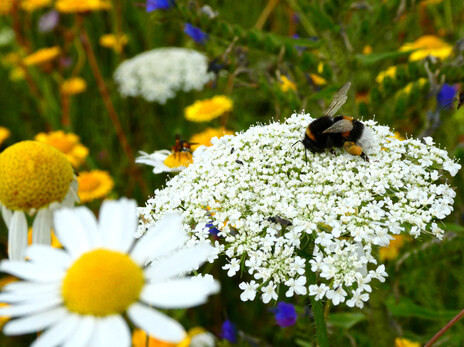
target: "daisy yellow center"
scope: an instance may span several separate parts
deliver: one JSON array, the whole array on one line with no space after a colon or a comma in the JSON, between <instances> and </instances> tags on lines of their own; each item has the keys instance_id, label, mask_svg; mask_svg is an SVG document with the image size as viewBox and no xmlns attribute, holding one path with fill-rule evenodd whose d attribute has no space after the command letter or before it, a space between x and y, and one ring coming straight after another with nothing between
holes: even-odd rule
<instances>
[{"instance_id":1,"label":"daisy yellow center","mask_svg":"<svg viewBox=\"0 0 464 347\"><path fill-rule=\"evenodd\" d=\"M125 253L103 249L99 249L83 254L68 270L62 285L62 296L66 307L71 311L82 315L104 316L114 314L121 314L132 304L137 301L144 285L144 277L142 269Z\"/></svg>"},{"instance_id":2,"label":"daisy yellow center","mask_svg":"<svg viewBox=\"0 0 464 347\"><path fill-rule=\"evenodd\" d=\"M73 170L71 165L64 155L57 149L49 145L33 141L23 141L9 147L0 154L0 200L8 209L29 211L32 208L38 209L47 206L53 202L61 202L65 197L69 189L70 184L73 179Z\"/></svg>"},{"instance_id":3,"label":"daisy yellow center","mask_svg":"<svg viewBox=\"0 0 464 347\"><path fill-rule=\"evenodd\" d=\"M188 167L192 162L193 164L193 158L191 153L189 152L174 152L171 154L165 159L164 164L170 168L173 168L181 166Z\"/></svg>"}]
</instances>

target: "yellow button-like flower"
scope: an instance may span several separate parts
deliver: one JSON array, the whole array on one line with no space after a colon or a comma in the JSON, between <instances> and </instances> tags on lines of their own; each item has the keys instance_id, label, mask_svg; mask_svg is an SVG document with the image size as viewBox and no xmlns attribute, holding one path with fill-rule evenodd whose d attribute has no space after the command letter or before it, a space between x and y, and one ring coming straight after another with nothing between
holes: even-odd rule
<instances>
[{"instance_id":1,"label":"yellow button-like flower","mask_svg":"<svg viewBox=\"0 0 464 347\"><path fill-rule=\"evenodd\" d=\"M73 95L81 93L86 90L87 86L86 81L80 77L73 77L66 80L61 84L60 89L61 93L65 95Z\"/></svg>"},{"instance_id":2,"label":"yellow button-like flower","mask_svg":"<svg viewBox=\"0 0 464 347\"><path fill-rule=\"evenodd\" d=\"M414 61L421 60L425 58L430 55L435 57L439 59L444 59L450 56L452 52L453 47L442 40L438 37L433 35L426 35L421 37L412 43L407 43L400 47L400 51L417 50L409 55L409 61Z\"/></svg>"},{"instance_id":3,"label":"yellow button-like flower","mask_svg":"<svg viewBox=\"0 0 464 347\"><path fill-rule=\"evenodd\" d=\"M220 138L225 135L233 135L234 133L233 131L227 130L224 128L207 128L207 129L200 133L195 134L191 137L190 141L192 150L194 150L200 146L203 145L208 147L212 145L211 143L211 139L215 137Z\"/></svg>"},{"instance_id":4,"label":"yellow button-like flower","mask_svg":"<svg viewBox=\"0 0 464 347\"><path fill-rule=\"evenodd\" d=\"M403 246L405 242L409 240L406 236L400 235L395 235L393 240L391 240L389 245L386 247L381 247L379 250L379 259L382 261L388 260L392 260L398 257L399 253L399 251Z\"/></svg>"},{"instance_id":5,"label":"yellow button-like flower","mask_svg":"<svg viewBox=\"0 0 464 347\"><path fill-rule=\"evenodd\" d=\"M376 78L376 82L380 84L380 83L384 82L383 81L386 77L395 78L397 69L397 66L395 65L388 68L388 69L379 73Z\"/></svg>"},{"instance_id":6,"label":"yellow button-like flower","mask_svg":"<svg viewBox=\"0 0 464 347\"><path fill-rule=\"evenodd\" d=\"M285 92L289 90L297 91L297 87L295 83L291 81L284 75L280 77L280 82L279 86L282 91Z\"/></svg>"},{"instance_id":7,"label":"yellow button-like flower","mask_svg":"<svg viewBox=\"0 0 464 347\"><path fill-rule=\"evenodd\" d=\"M421 347L421 344L418 342L414 342L404 338L396 338L395 341L395 347Z\"/></svg>"},{"instance_id":8,"label":"yellow button-like flower","mask_svg":"<svg viewBox=\"0 0 464 347\"><path fill-rule=\"evenodd\" d=\"M55 5L56 9L60 12L67 13L79 13L92 11L103 10L107 10L111 8L111 2L104 0L58 0Z\"/></svg>"},{"instance_id":9,"label":"yellow button-like flower","mask_svg":"<svg viewBox=\"0 0 464 347\"><path fill-rule=\"evenodd\" d=\"M55 47L44 48L37 51L29 55L23 59L23 64L27 66L34 66L43 64L51 61L55 59L61 54L61 49L57 46L53 46Z\"/></svg>"},{"instance_id":10,"label":"yellow button-like flower","mask_svg":"<svg viewBox=\"0 0 464 347\"><path fill-rule=\"evenodd\" d=\"M0 145L9 137L11 133L10 133L9 129L8 129L4 127L0 126Z\"/></svg>"},{"instance_id":11,"label":"yellow button-like flower","mask_svg":"<svg viewBox=\"0 0 464 347\"><path fill-rule=\"evenodd\" d=\"M38 9L49 6L50 5L52 1L50 0L22 0L21 3L21 8L26 11L28 12L32 12Z\"/></svg>"},{"instance_id":12,"label":"yellow button-like flower","mask_svg":"<svg viewBox=\"0 0 464 347\"><path fill-rule=\"evenodd\" d=\"M197 101L193 104L189 106L185 109L185 116L187 120L194 122L206 122L216 118L222 115L227 112L231 111L233 107L233 101L228 97L223 95L219 95L209 99Z\"/></svg>"},{"instance_id":13,"label":"yellow button-like flower","mask_svg":"<svg viewBox=\"0 0 464 347\"><path fill-rule=\"evenodd\" d=\"M110 193L114 186L114 182L108 172L100 170L93 170L91 171L86 171L80 172L77 178L78 182L78 194L80 201L84 203L90 201L106 197Z\"/></svg>"},{"instance_id":14,"label":"yellow button-like flower","mask_svg":"<svg viewBox=\"0 0 464 347\"><path fill-rule=\"evenodd\" d=\"M106 34L102 36L101 36L99 41L101 46L112 49L117 53L121 53L124 46L128 43L128 39L127 35L123 34L116 35L114 34Z\"/></svg>"},{"instance_id":15,"label":"yellow button-like flower","mask_svg":"<svg viewBox=\"0 0 464 347\"><path fill-rule=\"evenodd\" d=\"M35 136L35 140L52 146L58 149L64 154L74 167L78 167L82 164L89 153L88 148L79 143L80 138L76 135L72 133L65 133L60 130L47 133L40 133Z\"/></svg>"}]
</instances>

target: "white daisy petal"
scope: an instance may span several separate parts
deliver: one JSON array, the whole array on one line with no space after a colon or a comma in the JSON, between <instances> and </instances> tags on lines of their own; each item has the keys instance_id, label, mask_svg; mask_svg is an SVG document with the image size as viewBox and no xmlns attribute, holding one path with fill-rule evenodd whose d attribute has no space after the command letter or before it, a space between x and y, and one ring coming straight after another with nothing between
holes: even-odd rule
<instances>
[{"instance_id":1,"label":"white daisy petal","mask_svg":"<svg viewBox=\"0 0 464 347\"><path fill-rule=\"evenodd\" d=\"M99 221L100 232L102 236L102 243L105 247L123 252L127 252L130 248L135 240L134 234L137 226L136 202L133 200L121 199L117 201L112 201L108 200L103 203L100 210Z\"/></svg>"},{"instance_id":2,"label":"white daisy petal","mask_svg":"<svg viewBox=\"0 0 464 347\"><path fill-rule=\"evenodd\" d=\"M23 318L20 318L7 322L3 329L3 333L6 335L17 335L30 333L38 331L43 330L54 323L62 320L67 314L67 310L62 307L58 307Z\"/></svg>"},{"instance_id":3,"label":"white daisy petal","mask_svg":"<svg viewBox=\"0 0 464 347\"><path fill-rule=\"evenodd\" d=\"M145 331L150 335L158 339L168 342L177 343L184 339L186 335L186 333L182 326L176 321L162 313L139 303L132 304L127 311L128 315L135 325Z\"/></svg>"},{"instance_id":4,"label":"white daisy petal","mask_svg":"<svg viewBox=\"0 0 464 347\"><path fill-rule=\"evenodd\" d=\"M85 316L81 316L81 318L78 326L74 332L72 336L71 335L63 346L64 347L76 347L87 346L90 339L94 331L96 324L96 318L92 316L87 315Z\"/></svg>"},{"instance_id":5,"label":"white daisy petal","mask_svg":"<svg viewBox=\"0 0 464 347\"><path fill-rule=\"evenodd\" d=\"M165 282L146 285L141 294L141 299L148 304L165 309L187 308L206 303L208 295L219 292L219 283L208 278L195 278L189 277L187 278L177 279Z\"/></svg>"},{"instance_id":6,"label":"white daisy petal","mask_svg":"<svg viewBox=\"0 0 464 347\"><path fill-rule=\"evenodd\" d=\"M42 290L32 293L27 294L29 295L19 294L16 292L0 292L0 302L8 303L23 302L23 303L30 302L38 302L44 300L52 300L52 299L60 296L61 292L61 288L55 285L53 289L51 286L44 286L49 290L45 291L39 287L37 288Z\"/></svg>"},{"instance_id":7,"label":"white daisy petal","mask_svg":"<svg viewBox=\"0 0 464 347\"><path fill-rule=\"evenodd\" d=\"M64 275L64 271L60 271L55 267L53 268L48 266L36 263L19 261L2 261L0 264L0 270L2 271L23 279L38 282L43 282L58 281L62 279Z\"/></svg>"},{"instance_id":8,"label":"white daisy petal","mask_svg":"<svg viewBox=\"0 0 464 347\"><path fill-rule=\"evenodd\" d=\"M120 315L113 315L98 319L92 338L92 345L100 347L127 346L131 346L131 335L130 330L127 324L124 320Z\"/></svg>"},{"instance_id":9,"label":"white daisy petal","mask_svg":"<svg viewBox=\"0 0 464 347\"><path fill-rule=\"evenodd\" d=\"M59 241L69 252L73 258L77 258L83 253L91 249L95 244L95 237L99 234L95 217L89 209L85 207L79 207L73 209L63 208L55 212L54 217L55 232Z\"/></svg>"},{"instance_id":10,"label":"white daisy petal","mask_svg":"<svg viewBox=\"0 0 464 347\"><path fill-rule=\"evenodd\" d=\"M9 258L13 260L24 260L24 255L25 250L27 247L27 239L28 227L26 217L24 211L15 211L11 219L8 231L8 250Z\"/></svg>"},{"instance_id":11,"label":"white daisy petal","mask_svg":"<svg viewBox=\"0 0 464 347\"><path fill-rule=\"evenodd\" d=\"M74 178L74 179L71 183L68 191L64 199L60 204L64 207L68 207L70 208L74 206L74 204L79 202L80 200L77 192L78 190L78 183L76 178Z\"/></svg>"},{"instance_id":12,"label":"white daisy petal","mask_svg":"<svg viewBox=\"0 0 464 347\"><path fill-rule=\"evenodd\" d=\"M62 303L62 298L59 296L52 297L45 297L35 301L17 304L3 307L0 308L0 316L6 316L13 317L27 315L41 312L47 310L49 310Z\"/></svg>"},{"instance_id":13,"label":"white daisy petal","mask_svg":"<svg viewBox=\"0 0 464 347\"><path fill-rule=\"evenodd\" d=\"M34 220L32 228L33 232L32 233L32 244L37 244L50 245L51 243L52 214L52 212L47 208L41 208L38 212Z\"/></svg>"},{"instance_id":14,"label":"white daisy petal","mask_svg":"<svg viewBox=\"0 0 464 347\"><path fill-rule=\"evenodd\" d=\"M70 314L68 311L68 315L63 319L40 335L31 345L31 347L47 347L60 345L64 342L75 332L79 325L81 318L82 317L76 314Z\"/></svg>"},{"instance_id":15,"label":"white daisy petal","mask_svg":"<svg viewBox=\"0 0 464 347\"><path fill-rule=\"evenodd\" d=\"M12 211L2 204L0 204L1 206L1 210L4 221L7 227L8 229L9 227L13 213Z\"/></svg>"},{"instance_id":16,"label":"white daisy petal","mask_svg":"<svg viewBox=\"0 0 464 347\"><path fill-rule=\"evenodd\" d=\"M70 266L72 262L72 258L63 250L42 245L33 245L26 250L26 255L30 261L52 267L56 267L64 270Z\"/></svg>"},{"instance_id":17,"label":"white daisy petal","mask_svg":"<svg viewBox=\"0 0 464 347\"><path fill-rule=\"evenodd\" d=\"M61 287L61 281L52 282L46 283L40 283L20 281L17 281L6 284L3 289L2 293L13 292L18 295L22 295L26 296L32 294L32 295L40 293L45 293L51 290Z\"/></svg>"},{"instance_id":18,"label":"white daisy petal","mask_svg":"<svg viewBox=\"0 0 464 347\"><path fill-rule=\"evenodd\" d=\"M205 244L200 245L188 249L184 249L161 260L150 265L145 271L146 277L151 281L161 281L182 274L187 273L197 268L206 261L209 256L216 253L215 247Z\"/></svg>"}]
</instances>

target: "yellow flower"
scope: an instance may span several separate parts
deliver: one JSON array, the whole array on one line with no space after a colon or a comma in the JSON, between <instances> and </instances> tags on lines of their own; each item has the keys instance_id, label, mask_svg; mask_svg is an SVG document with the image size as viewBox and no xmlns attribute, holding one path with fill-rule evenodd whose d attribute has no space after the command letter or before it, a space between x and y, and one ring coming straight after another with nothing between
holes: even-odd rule
<instances>
[{"instance_id":1,"label":"yellow flower","mask_svg":"<svg viewBox=\"0 0 464 347\"><path fill-rule=\"evenodd\" d=\"M25 69L22 67L19 66L14 68L9 72L9 79L14 82L24 80L26 73Z\"/></svg>"},{"instance_id":2,"label":"yellow flower","mask_svg":"<svg viewBox=\"0 0 464 347\"><path fill-rule=\"evenodd\" d=\"M107 10L111 8L111 2L104 0L58 0L55 5L56 9L60 12L69 13L84 12L102 10Z\"/></svg>"},{"instance_id":3,"label":"yellow flower","mask_svg":"<svg viewBox=\"0 0 464 347\"><path fill-rule=\"evenodd\" d=\"M114 185L114 182L108 172L100 170L94 170L90 171L84 171L80 172L77 178L78 182L78 193L80 200L82 203L105 197L110 193Z\"/></svg>"},{"instance_id":4,"label":"yellow flower","mask_svg":"<svg viewBox=\"0 0 464 347\"><path fill-rule=\"evenodd\" d=\"M35 140L52 146L60 150L64 154L74 167L78 167L83 163L89 152L88 148L79 143L80 138L76 135L72 133L65 133L61 130L57 131L46 133L40 133L35 136Z\"/></svg>"},{"instance_id":5,"label":"yellow flower","mask_svg":"<svg viewBox=\"0 0 464 347\"><path fill-rule=\"evenodd\" d=\"M280 77L281 80L279 86L282 91L285 92L289 90L293 90L296 91L297 89L296 84L283 75L283 76Z\"/></svg>"},{"instance_id":6,"label":"yellow flower","mask_svg":"<svg viewBox=\"0 0 464 347\"><path fill-rule=\"evenodd\" d=\"M29 55L23 59L23 64L27 66L33 66L43 64L51 61L55 59L61 54L61 49L57 46L53 46L55 47L44 48L37 51Z\"/></svg>"},{"instance_id":7,"label":"yellow flower","mask_svg":"<svg viewBox=\"0 0 464 347\"><path fill-rule=\"evenodd\" d=\"M50 0L22 0L21 3L21 8L26 11L29 12L31 12L41 8L46 7L50 5L52 1Z\"/></svg>"},{"instance_id":8,"label":"yellow flower","mask_svg":"<svg viewBox=\"0 0 464 347\"><path fill-rule=\"evenodd\" d=\"M320 86L327 84L327 81L322 77L316 74L312 73L311 72L310 77L312 81L315 85Z\"/></svg>"},{"instance_id":9,"label":"yellow flower","mask_svg":"<svg viewBox=\"0 0 464 347\"><path fill-rule=\"evenodd\" d=\"M217 137L219 138L225 135L233 135L234 133L233 131L227 130L224 128L207 128L207 129L200 133L194 134L191 138L189 142L193 145L191 145L192 150L194 150L200 146L202 145L207 146L212 146L211 142L210 142L212 138Z\"/></svg>"},{"instance_id":10,"label":"yellow flower","mask_svg":"<svg viewBox=\"0 0 464 347\"><path fill-rule=\"evenodd\" d=\"M404 136L403 136L397 131L395 131L394 134L394 138L399 139L397 140L403 141L405 140Z\"/></svg>"},{"instance_id":11,"label":"yellow flower","mask_svg":"<svg viewBox=\"0 0 464 347\"><path fill-rule=\"evenodd\" d=\"M117 53L121 53L124 46L128 43L128 39L127 35L123 34L116 35L114 34L106 34L100 37L100 45L104 47L112 49Z\"/></svg>"},{"instance_id":12,"label":"yellow flower","mask_svg":"<svg viewBox=\"0 0 464 347\"><path fill-rule=\"evenodd\" d=\"M386 77L395 78L397 69L397 66L391 66L386 70L379 73L376 78L376 82L380 84L381 83L382 83L385 78Z\"/></svg>"},{"instance_id":13,"label":"yellow flower","mask_svg":"<svg viewBox=\"0 0 464 347\"><path fill-rule=\"evenodd\" d=\"M20 63L21 59L21 55L19 53L15 52L10 52L1 58L1 62L6 66L16 66Z\"/></svg>"},{"instance_id":14,"label":"yellow flower","mask_svg":"<svg viewBox=\"0 0 464 347\"><path fill-rule=\"evenodd\" d=\"M426 35L421 37L412 43L407 43L400 47L400 51L417 50L409 55L409 61L414 61L421 60L425 58L430 55L435 57L439 59L444 59L451 55L453 47L442 40L438 37L433 35Z\"/></svg>"},{"instance_id":15,"label":"yellow flower","mask_svg":"<svg viewBox=\"0 0 464 347\"><path fill-rule=\"evenodd\" d=\"M362 53L365 55L368 55L372 53L372 47L369 45L365 45L367 46L364 46Z\"/></svg>"},{"instance_id":16,"label":"yellow flower","mask_svg":"<svg viewBox=\"0 0 464 347\"><path fill-rule=\"evenodd\" d=\"M183 151L181 152L173 152L165 159L163 163L169 168L175 168L183 166L184 167L188 167L192 162L193 164L193 157L191 152Z\"/></svg>"},{"instance_id":17,"label":"yellow flower","mask_svg":"<svg viewBox=\"0 0 464 347\"><path fill-rule=\"evenodd\" d=\"M387 246L389 247L381 247L379 250L379 258L381 261L388 260L392 260L396 258L399 254L399 250L401 249L405 242L409 240L409 238L405 236L401 235L395 235L393 240L391 240L389 245Z\"/></svg>"},{"instance_id":18,"label":"yellow flower","mask_svg":"<svg viewBox=\"0 0 464 347\"><path fill-rule=\"evenodd\" d=\"M62 246L58 239L56 237L52 229L51 234L51 247L56 248L62 248ZM28 231L28 245L32 245L33 243L33 230L31 226Z\"/></svg>"},{"instance_id":19,"label":"yellow flower","mask_svg":"<svg viewBox=\"0 0 464 347\"><path fill-rule=\"evenodd\" d=\"M317 69L318 74L322 74L324 69L324 65L321 61L320 63L319 61Z\"/></svg>"},{"instance_id":20,"label":"yellow flower","mask_svg":"<svg viewBox=\"0 0 464 347\"><path fill-rule=\"evenodd\" d=\"M7 128L0 126L0 145L9 137L11 133L10 132Z\"/></svg>"},{"instance_id":21,"label":"yellow flower","mask_svg":"<svg viewBox=\"0 0 464 347\"><path fill-rule=\"evenodd\" d=\"M409 94L411 91L414 85L416 84L420 87L424 86L427 82L427 79L422 77L417 80L418 81L408 83L404 88L399 91L401 93Z\"/></svg>"},{"instance_id":22,"label":"yellow flower","mask_svg":"<svg viewBox=\"0 0 464 347\"><path fill-rule=\"evenodd\" d=\"M1 0L0 3L0 15L6 15L10 14L11 11L15 2L14 0Z\"/></svg>"},{"instance_id":23,"label":"yellow flower","mask_svg":"<svg viewBox=\"0 0 464 347\"><path fill-rule=\"evenodd\" d=\"M60 89L60 90L62 94L67 95L73 95L81 93L86 90L87 86L86 81L80 77L72 77L62 82Z\"/></svg>"},{"instance_id":24,"label":"yellow flower","mask_svg":"<svg viewBox=\"0 0 464 347\"><path fill-rule=\"evenodd\" d=\"M223 95L219 95L209 99L197 101L193 104L189 106L185 110L185 116L187 120L194 122L206 122L218 117L227 112L231 111L233 107L233 101L228 97Z\"/></svg>"},{"instance_id":25,"label":"yellow flower","mask_svg":"<svg viewBox=\"0 0 464 347\"><path fill-rule=\"evenodd\" d=\"M421 345L420 343L411 341L404 338L396 338L395 341L395 347L421 347Z\"/></svg>"},{"instance_id":26,"label":"yellow flower","mask_svg":"<svg viewBox=\"0 0 464 347\"><path fill-rule=\"evenodd\" d=\"M135 329L132 335L132 347L187 347L191 346L192 338L201 334L207 333L207 331L200 327L194 327L188 331L187 336L181 342L177 344L175 343L171 343L159 340L151 336L147 337L147 333L140 329Z\"/></svg>"}]
</instances>

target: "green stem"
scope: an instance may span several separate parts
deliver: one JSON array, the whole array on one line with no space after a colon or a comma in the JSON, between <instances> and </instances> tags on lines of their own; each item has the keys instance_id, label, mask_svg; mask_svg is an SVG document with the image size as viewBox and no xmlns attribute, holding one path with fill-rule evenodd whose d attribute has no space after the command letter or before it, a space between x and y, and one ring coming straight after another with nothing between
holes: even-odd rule
<instances>
[{"instance_id":1,"label":"green stem","mask_svg":"<svg viewBox=\"0 0 464 347\"><path fill-rule=\"evenodd\" d=\"M328 335L326 323L324 313L324 308L321 300L316 301L314 296L310 296L312 312L313 313L316 329L316 334L318 342L319 347L328 347L329 345ZM307 268L307 276L310 284L317 284L316 273L312 271L310 266L308 263Z\"/></svg>"}]
</instances>

